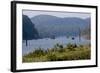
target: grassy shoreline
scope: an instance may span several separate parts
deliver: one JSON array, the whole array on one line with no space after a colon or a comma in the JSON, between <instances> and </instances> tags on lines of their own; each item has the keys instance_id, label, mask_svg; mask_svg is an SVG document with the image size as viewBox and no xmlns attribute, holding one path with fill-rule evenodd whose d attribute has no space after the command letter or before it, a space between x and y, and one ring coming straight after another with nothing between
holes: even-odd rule
<instances>
[{"instance_id":1,"label":"grassy shoreline","mask_svg":"<svg viewBox=\"0 0 100 73\"><path fill-rule=\"evenodd\" d=\"M42 48L38 48L38 49L28 54L24 55L22 60L23 62L24 63L37 62L41 62L56 61L62 61L77 60L84 60L92 58L91 57L91 52L90 45L81 45L77 46L76 44L69 44L65 46L67 47L63 47L63 45L59 44L57 44L53 47L55 48L51 48L47 50L43 50Z\"/></svg>"}]
</instances>

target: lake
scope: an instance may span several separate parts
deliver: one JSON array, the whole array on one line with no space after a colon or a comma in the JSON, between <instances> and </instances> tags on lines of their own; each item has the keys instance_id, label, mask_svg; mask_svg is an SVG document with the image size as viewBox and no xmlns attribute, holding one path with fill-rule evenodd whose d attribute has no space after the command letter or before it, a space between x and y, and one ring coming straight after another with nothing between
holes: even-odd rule
<instances>
[{"instance_id":1,"label":"lake","mask_svg":"<svg viewBox=\"0 0 100 73\"><path fill-rule=\"evenodd\" d=\"M62 36L64 37L58 37L54 39L48 38L40 39L32 40L28 40L27 44L28 43L27 47L26 44L25 40L22 44L22 55L28 54L28 53L33 51L38 48L42 48L45 49L45 50L49 48L53 48L55 44L57 44L58 43L63 45L64 46L65 46L69 43L75 44L74 43L78 45L83 44L89 44L90 42L91 41L84 38L81 38L81 40L79 40L79 37L74 37L74 39L71 38L73 37L66 38L68 37Z\"/></svg>"}]
</instances>

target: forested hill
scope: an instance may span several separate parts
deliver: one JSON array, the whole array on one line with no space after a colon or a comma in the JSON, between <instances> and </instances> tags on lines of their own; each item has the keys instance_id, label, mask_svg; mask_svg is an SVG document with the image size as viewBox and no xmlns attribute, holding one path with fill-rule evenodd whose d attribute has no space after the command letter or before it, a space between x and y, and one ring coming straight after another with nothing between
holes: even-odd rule
<instances>
[{"instance_id":1,"label":"forested hill","mask_svg":"<svg viewBox=\"0 0 100 73\"><path fill-rule=\"evenodd\" d=\"M39 35L37 29L35 28L35 24L31 22L30 18L28 16L24 15L23 16L23 31L22 29L23 33L23 40L24 40L28 39L27 40L35 39L39 38Z\"/></svg>"},{"instance_id":2,"label":"forested hill","mask_svg":"<svg viewBox=\"0 0 100 73\"><path fill-rule=\"evenodd\" d=\"M91 23L90 22L90 18L82 19L83 18L73 17L67 17L63 18L50 15L38 15L33 17L32 16L31 20L35 25L36 29L37 29L40 36L40 37L44 37L42 38L46 37L50 37L55 36L55 37L60 36L75 36L79 35L79 29L83 32L85 30L87 30L87 31L84 32L91 32L89 31L87 29L87 27L89 27Z\"/></svg>"}]
</instances>

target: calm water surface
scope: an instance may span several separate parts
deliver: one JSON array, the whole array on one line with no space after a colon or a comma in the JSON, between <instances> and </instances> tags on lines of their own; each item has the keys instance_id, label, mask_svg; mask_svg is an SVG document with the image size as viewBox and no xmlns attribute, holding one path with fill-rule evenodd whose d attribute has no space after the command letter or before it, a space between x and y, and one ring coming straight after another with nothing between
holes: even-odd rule
<instances>
[{"instance_id":1,"label":"calm water surface","mask_svg":"<svg viewBox=\"0 0 100 73\"><path fill-rule=\"evenodd\" d=\"M90 43L90 40L86 40L85 38L81 38L81 40L79 40L79 37L75 37L73 41L71 37L70 38L64 37L58 37L54 39L48 38L40 39L32 40L28 40L28 45L26 46L25 40L22 44L22 55L28 54L28 53L33 51L37 48L48 49L49 48L53 48L55 44L57 44L58 43L63 45L64 46L65 46L69 43L75 44L74 43L78 45L82 44L86 44Z\"/></svg>"}]
</instances>

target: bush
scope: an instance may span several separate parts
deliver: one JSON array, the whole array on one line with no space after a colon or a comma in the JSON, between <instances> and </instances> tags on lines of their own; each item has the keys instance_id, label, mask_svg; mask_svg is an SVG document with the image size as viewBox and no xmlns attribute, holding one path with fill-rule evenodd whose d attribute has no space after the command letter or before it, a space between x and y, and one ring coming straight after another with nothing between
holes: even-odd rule
<instances>
[{"instance_id":1,"label":"bush","mask_svg":"<svg viewBox=\"0 0 100 73\"><path fill-rule=\"evenodd\" d=\"M25 57L31 57L29 58L35 57L39 57L44 55L48 52L44 50L43 50L40 48L39 48L35 50L34 51L29 53L30 54L25 55Z\"/></svg>"},{"instance_id":2,"label":"bush","mask_svg":"<svg viewBox=\"0 0 100 73\"><path fill-rule=\"evenodd\" d=\"M63 45L56 43L58 44L54 45L54 48L57 48L55 49L59 48L63 48Z\"/></svg>"},{"instance_id":3,"label":"bush","mask_svg":"<svg viewBox=\"0 0 100 73\"><path fill-rule=\"evenodd\" d=\"M63 48L61 48L57 51L61 53L67 51Z\"/></svg>"},{"instance_id":4,"label":"bush","mask_svg":"<svg viewBox=\"0 0 100 73\"><path fill-rule=\"evenodd\" d=\"M50 50L53 52L57 52L55 51L63 52L63 47L64 49L63 45L57 43L57 44L53 46L55 47Z\"/></svg>"},{"instance_id":5,"label":"bush","mask_svg":"<svg viewBox=\"0 0 100 73\"><path fill-rule=\"evenodd\" d=\"M55 54L51 53L47 55L47 60L50 61L57 61L57 56Z\"/></svg>"},{"instance_id":6,"label":"bush","mask_svg":"<svg viewBox=\"0 0 100 73\"><path fill-rule=\"evenodd\" d=\"M71 43L67 44L67 49L69 49L71 51L75 51L75 48L78 46L75 44L69 44Z\"/></svg>"},{"instance_id":7,"label":"bush","mask_svg":"<svg viewBox=\"0 0 100 73\"><path fill-rule=\"evenodd\" d=\"M45 51L40 48L36 50L34 52L32 52L38 56L45 55Z\"/></svg>"}]
</instances>

